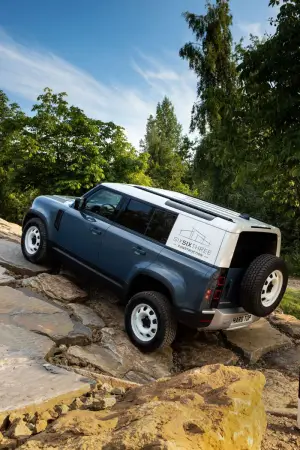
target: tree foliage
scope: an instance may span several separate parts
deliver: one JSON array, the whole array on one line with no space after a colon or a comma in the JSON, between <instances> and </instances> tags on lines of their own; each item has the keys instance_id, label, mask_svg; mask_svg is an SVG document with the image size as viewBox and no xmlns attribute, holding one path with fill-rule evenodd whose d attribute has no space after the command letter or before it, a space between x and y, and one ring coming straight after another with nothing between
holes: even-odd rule
<instances>
[{"instance_id":1,"label":"tree foliage","mask_svg":"<svg viewBox=\"0 0 300 450\"><path fill-rule=\"evenodd\" d=\"M178 121L173 105L169 99L165 97L162 102L157 105L155 118L151 114L147 121L145 137L141 144L144 154L148 155L149 161L148 175L150 176L156 186L168 189L189 192L192 185L192 180L189 176L190 170L190 154L192 147L192 143L187 137L182 135L182 127Z\"/></svg>"},{"instance_id":2,"label":"tree foliage","mask_svg":"<svg viewBox=\"0 0 300 450\"><path fill-rule=\"evenodd\" d=\"M192 129L196 128L200 134L195 160L195 175L200 182L206 181L205 195L213 201L222 203L232 208L243 209L253 215L280 226L283 232L284 251L299 261L300 199L300 180L299 159L300 138L299 77L300 51L300 0L270 1L270 7L281 4L277 18L272 20L275 32L263 38L252 37L250 44L245 48L241 42L234 47L231 40L230 28L232 21L228 1L216 0L214 4L208 2L206 14L201 16L185 12L185 18L195 37L195 43L188 43L180 51L181 56L189 61L190 68L195 72L198 78L197 100L192 111Z\"/></svg>"},{"instance_id":3,"label":"tree foliage","mask_svg":"<svg viewBox=\"0 0 300 450\"><path fill-rule=\"evenodd\" d=\"M38 97L37 102L32 109L34 114L30 117L25 115L16 104L9 104L5 93L0 94L0 135L1 145L0 168L0 214L11 220L20 220L26 207L35 195L51 193L74 195L80 195L92 187L103 181L131 182L147 185L151 184L151 179L146 175L147 166L147 155L139 155L126 138L123 128L111 122L107 123L87 117L84 112L77 107L68 105L65 93L54 93L47 87L43 94Z\"/></svg>"}]
</instances>

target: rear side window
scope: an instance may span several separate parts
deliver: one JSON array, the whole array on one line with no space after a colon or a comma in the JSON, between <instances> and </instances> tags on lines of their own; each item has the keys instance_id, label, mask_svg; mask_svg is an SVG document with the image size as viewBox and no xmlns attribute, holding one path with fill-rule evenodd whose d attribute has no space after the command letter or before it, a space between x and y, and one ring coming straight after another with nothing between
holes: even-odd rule
<instances>
[{"instance_id":1,"label":"rear side window","mask_svg":"<svg viewBox=\"0 0 300 450\"><path fill-rule=\"evenodd\" d=\"M121 212L116 221L121 225L127 228L137 232L144 235L153 212L153 207L142 202L134 200L130 200L124 211Z\"/></svg>"},{"instance_id":2,"label":"rear side window","mask_svg":"<svg viewBox=\"0 0 300 450\"><path fill-rule=\"evenodd\" d=\"M174 214L160 209L156 209L152 217L145 234L149 237L161 243L165 244L167 241L174 224L177 218L177 214Z\"/></svg>"}]
</instances>

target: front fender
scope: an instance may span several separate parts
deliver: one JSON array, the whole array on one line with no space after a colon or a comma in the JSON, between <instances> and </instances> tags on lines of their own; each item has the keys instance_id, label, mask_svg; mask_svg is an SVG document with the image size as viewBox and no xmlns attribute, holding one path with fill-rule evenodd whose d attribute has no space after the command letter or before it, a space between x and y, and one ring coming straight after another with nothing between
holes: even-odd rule
<instances>
[{"instance_id":1,"label":"front fender","mask_svg":"<svg viewBox=\"0 0 300 450\"><path fill-rule=\"evenodd\" d=\"M68 206L64 203L60 202L54 198L49 197L45 196L40 196L35 199L30 209L27 213L23 221L23 228L28 219L32 217L39 217L44 223L47 229L48 235L48 239L53 242L54 237L53 232L54 234L54 225L57 214L59 210L65 211Z\"/></svg>"},{"instance_id":2,"label":"front fender","mask_svg":"<svg viewBox=\"0 0 300 450\"><path fill-rule=\"evenodd\" d=\"M45 215L41 212L37 210L34 208L30 208L25 215L23 219L22 225L22 229L24 229L25 226L28 221L29 220L34 217L38 217L39 218L47 225L47 219Z\"/></svg>"}]
</instances>

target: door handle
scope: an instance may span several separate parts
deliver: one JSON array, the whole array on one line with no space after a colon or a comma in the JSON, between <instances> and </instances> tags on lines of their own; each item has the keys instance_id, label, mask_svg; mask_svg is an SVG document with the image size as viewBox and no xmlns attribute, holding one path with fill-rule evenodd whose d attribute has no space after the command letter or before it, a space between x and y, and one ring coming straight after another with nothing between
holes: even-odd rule
<instances>
[{"instance_id":1,"label":"door handle","mask_svg":"<svg viewBox=\"0 0 300 450\"><path fill-rule=\"evenodd\" d=\"M100 235L102 234L102 230L96 227L91 227L90 230L92 233L92 234L96 235Z\"/></svg>"},{"instance_id":2,"label":"door handle","mask_svg":"<svg viewBox=\"0 0 300 450\"><path fill-rule=\"evenodd\" d=\"M138 255L146 255L146 252L142 247L138 246L134 246L133 249L135 254Z\"/></svg>"}]
</instances>

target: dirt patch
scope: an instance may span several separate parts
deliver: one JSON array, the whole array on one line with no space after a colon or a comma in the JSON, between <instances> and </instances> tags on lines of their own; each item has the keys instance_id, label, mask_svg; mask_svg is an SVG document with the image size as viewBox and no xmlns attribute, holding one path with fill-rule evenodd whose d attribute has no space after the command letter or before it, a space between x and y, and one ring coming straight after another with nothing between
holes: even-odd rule
<instances>
[{"instance_id":1,"label":"dirt patch","mask_svg":"<svg viewBox=\"0 0 300 450\"><path fill-rule=\"evenodd\" d=\"M296 421L294 420L283 417L278 417L268 414L267 419L268 423L267 430L262 443L262 450L299 450L300 446L300 430L296 426Z\"/></svg>"}]
</instances>

